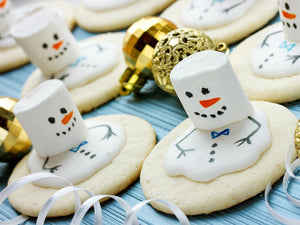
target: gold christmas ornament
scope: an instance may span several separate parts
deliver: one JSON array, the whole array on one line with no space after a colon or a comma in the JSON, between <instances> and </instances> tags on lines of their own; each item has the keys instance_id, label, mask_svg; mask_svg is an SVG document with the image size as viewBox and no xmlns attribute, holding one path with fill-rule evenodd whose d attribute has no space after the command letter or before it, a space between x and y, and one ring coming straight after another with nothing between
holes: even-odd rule
<instances>
[{"instance_id":1,"label":"gold christmas ornament","mask_svg":"<svg viewBox=\"0 0 300 225\"><path fill-rule=\"evenodd\" d=\"M181 29L173 30L163 37L157 44L154 51L152 62L152 73L157 85L163 90L169 93L176 93L171 83L170 78L170 73L174 66L178 63L183 59L194 53L205 50L214 50L223 52L225 51L229 52L228 48L226 44L222 42L215 45L213 41L205 34L201 32L194 29L186 28Z\"/></svg>"},{"instance_id":2,"label":"gold christmas ornament","mask_svg":"<svg viewBox=\"0 0 300 225\"><path fill-rule=\"evenodd\" d=\"M169 21L159 17L147 17L139 20L130 26L125 36L123 46L123 51L125 58L126 63L128 67L121 78L120 82L122 86L120 92L121 95L127 95L133 92L136 93L141 89L148 79L153 79L151 68L152 54L153 56L154 49L158 41L162 39L166 34L175 29L177 29L176 25L175 25Z\"/></svg>"},{"instance_id":3,"label":"gold christmas ornament","mask_svg":"<svg viewBox=\"0 0 300 225\"><path fill-rule=\"evenodd\" d=\"M295 148L297 152L298 157L300 158L300 119L297 124L297 126L295 130Z\"/></svg>"},{"instance_id":4,"label":"gold christmas ornament","mask_svg":"<svg viewBox=\"0 0 300 225\"><path fill-rule=\"evenodd\" d=\"M19 158L28 152L31 146L31 143L27 135L21 125L15 117L12 111L13 106L15 105L18 100L10 97L0 97L0 161L5 161L14 159Z\"/></svg>"}]
</instances>

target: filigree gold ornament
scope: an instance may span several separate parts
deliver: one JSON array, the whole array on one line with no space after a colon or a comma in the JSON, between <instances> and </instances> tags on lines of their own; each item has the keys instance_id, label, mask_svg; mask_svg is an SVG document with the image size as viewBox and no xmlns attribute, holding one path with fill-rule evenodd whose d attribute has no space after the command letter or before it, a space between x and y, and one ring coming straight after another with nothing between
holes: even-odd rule
<instances>
[{"instance_id":1,"label":"filigree gold ornament","mask_svg":"<svg viewBox=\"0 0 300 225\"><path fill-rule=\"evenodd\" d=\"M121 86L120 95L127 95L131 93L138 93L148 79L153 79L151 68L152 54L153 56L154 49L158 41L162 39L166 34L173 30L177 28L173 23L169 21L159 17L147 17L139 20L130 26L125 36L123 46L123 50L127 66L128 66L120 80Z\"/></svg>"},{"instance_id":2,"label":"filigree gold ornament","mask_svg":"<svg viewBox=\"0 0 300 225\"><path fill-rule=\"evenodd\" d=\"M31 143L27 135L21 125L15 117L12 111L13 106L15 105L18 100L10 97L0 97L0 161L4 161L16 159L21 157L28 152L31 146Z\"/></svg>"},{"instance_id":3,"label":"filigree gold ornament","mask_svg":"<svg viewBox=\"0 0 300 225\"><path fill-rule=\"evenodd\" d=\"M295 148L297 152L298 157L300 158L300 119L297 124L297 126L295 130Z\"/></svg>"},{"instance_id":4,"label":"filigree gold ornament","mask_svg":"<svg viewBox=\"0 0 300 225\"><path fill-rule=\"evenodd\" d=\"M216 44L205 34L201 32L194 29L186 28L181 28L170 32L161 39L156 45L153 56L152 61L152 73L157 85L163 90L169 93L175 94L175 92L170 80L169 76L171 71L175 65L185 58L194 53L205 50L214 50L228 53L228 49L227 45L223 42Z\"/></svg>"}]
</instances>

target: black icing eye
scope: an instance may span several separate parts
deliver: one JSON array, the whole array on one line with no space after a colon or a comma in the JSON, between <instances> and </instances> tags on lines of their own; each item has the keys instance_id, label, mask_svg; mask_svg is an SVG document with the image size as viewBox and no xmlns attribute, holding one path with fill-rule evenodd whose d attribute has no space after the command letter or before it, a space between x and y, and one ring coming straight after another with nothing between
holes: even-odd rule
<instances>
[{"instance_id":1,"label":"black icing eye","mask_svg":"<svg viewBox=\"0 0 300 225\"><path fill-rule=\"evenodd\" d=\"M55 122L55 118L53 117L49 117L48 119L49 123L54 124Z\"/></svg>"},{"instance_id":2,"label":"black icing eye","mask_svg":"<svg viewBox=\"0 0 300 225\"><path fill-rule=\"evenodd\" d=\"M209 89L207 88L202 88L202 90L201 91L203 95L206 95L210 93Z\"/></svg>"},{"instance_id":3,"label":"black icing eye","mask_svg":"<svg viewBox=\"0 0 300 225\"><path fill-rule=\"evenodd\" d=\"M63 115L64 114L68 112L67 111L65 108L61 108L60 111Z\"/></svg>"},{"instance_id":4,"label":"black icing eye","mask_svg":"<svg viewBox=\"0 0 300 225\"><path fill-rule=\"evenodd\" d=\"M58 34L54 34L53 37L55 40L58 40L59 38Z\"/></svg>"},{"instance_id":5,"label":"black icing eye","mask_svg":"<svg viewBox=\"0 0 300 225\"><path fill-rule=\"evenodd\" d=\"M185 94L188 98L192 98L193 96L194 95L190 92L185 92Z\"/></svg>"},{"instance_id":6,"label":"black icing eye","mask_svg":"<svg viewBox=\"0 0 300 225\"><path fill-rule=\"evenodd\" d=\"M42 48L47 49L48 48L48 44L47 43L43 43L42 46Z\"/></svg>"},{"instance_id":7,"label":"black icing eye","mask_svg":"<svg viewBox=\"0 0 300 225\"><path fill-rule=\"evenodd\" d=\"M290 10L290 7L288 3L285 3L285 8L288 10Z\"/></svg>"}]
</instances>

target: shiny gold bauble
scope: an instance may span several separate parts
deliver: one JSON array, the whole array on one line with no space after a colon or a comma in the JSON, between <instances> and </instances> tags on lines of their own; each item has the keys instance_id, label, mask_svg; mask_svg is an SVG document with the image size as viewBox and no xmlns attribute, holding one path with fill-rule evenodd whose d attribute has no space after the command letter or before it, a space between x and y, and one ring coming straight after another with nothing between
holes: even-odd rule
<instances>
[{"instance_id":1,"label":"shiny gold bauble","mask_svg":"<svg viewBox=\"0 0 300 225\"><path fill-rule=\"evenodd\" d=\"M297 124L297 126L295 130L295 148L297 152L298 157L300 158L300 119Z\"/></svg>"},{"instance_id":2,"label":"shiny gold bauble","mask_svg":"<svg viewBox=\"0 0 300 225\"><path fill-rule=\"evenodd\" d=\"M122 95L127 95L133 92L138 92L146 82L147 79L153 79L151 68L152 54L153 56L154 49L158 41L162 39L166 34L173 30L177 28L173 23L169 21L159 17L147 17L139 20L133 24L129 27L125 36L123 44L123 51L125 58L126 63L128 67L120 80L122 87L120 93Z\"/></svg>"},{"instance_id":3,"label":"shiny gold bauble","mask_svg":"<svg viewBox=\"0 0 300 225\"><path fill-rule=\"evenodd\" d=\"M202 32L198 31L194 29L186 28L181 29L173 30L163 37L157 44L155 48L152 60L152 70L153 76L158 86L163 90L170 93L176 93L171 83L170 79L170 75L171 71L175 65L185 58L194 53L199 52L205 50L209 50L226 51L228 46L224 43L220 43L216 45L207 35Z\"/></svg>"},{"instance_id":4,"label":"shiny gold bauble","mask_svg":"<svg viewBox=\"0 0 300 225\"><path fill-rule=\"evenodd\" d=\"M19 158L28 152L31 146L31 143L27 135L21 125L15 117L12 111L13 106L15 105L18 100L10 97L0 97L0 161L5 161L14 159Z\"/></svg>"}]
</instances>

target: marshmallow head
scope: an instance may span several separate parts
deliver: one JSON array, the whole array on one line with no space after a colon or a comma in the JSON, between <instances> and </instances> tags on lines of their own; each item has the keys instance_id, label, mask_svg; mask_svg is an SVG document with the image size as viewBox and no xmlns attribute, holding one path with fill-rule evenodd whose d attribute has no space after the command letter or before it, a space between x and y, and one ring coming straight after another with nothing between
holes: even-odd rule
<instances>
[{"instance_id":1,"label":"marshmallow head","mask_svg":"<svg viewBox=\"0 0 300 225\"><path fill-rule=\"evenodd\" d=\"M16 17L11 3L10 0L0 0L0 33L2 33L8 31L12 24L13 25L16 21Z\"/></svg>"},{"instance_id":2,"label":"marshmallow head","mask_svg":"<svg viewBox=\"0 0 300 225\"><path fill-rule=\"evenodd\" d=\"M279 13L281 18L283 29L284 34L286 39L293 42L300 42L300 1L298 0L279 0Z\"/></svg>"},{"instance_id":3,"label":"marshmallow head","mask_svg":"<svg viewBox=\"0 0 300 225\"><path fill-rule=\"evenodd\" d=\"M196 127L201 130L212 130L224 127L231 124L245 119L255 111L238 81L235 75L227 57L222 53L208 50L193 54L180 62L173 68L170 75L171 81L180 100L186 112Z\"/></svg>"},{"instance_id":4,"label":"marshmallow head","mask_svg":"<svg viewBox=\"0 0 300 225\"><path fill-rule=\"evenodd\" d=\"M16 39L17 43L22 47L32 62L39 68L40 68L43 74L46 78L50 78L57 73L61 71L74 62L79 57L79 49L75 39L63 21L61 21L60 17L54 9L43 7L38 7L20 19L16 24L12 26L11 31L12 36Z\"/></svg>"},{"instance_id":5,"label":"marshmallow head","mask_svg":"<svg viewBox=\"0 0 300 225\"><path fill-rule=\"evenodd\" d=\"M44 82L34 90L23 98L14 106L13 111L19 121L28 135L31 141L33 146L39 155L43 157L55 155L66 151L82 142L87 136L88 131L82 118L71 98L67 90L61 81L57 80L49 80Z\"/></svg>"}]
</instances>

